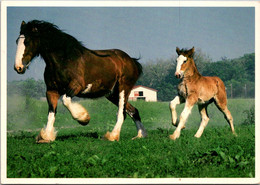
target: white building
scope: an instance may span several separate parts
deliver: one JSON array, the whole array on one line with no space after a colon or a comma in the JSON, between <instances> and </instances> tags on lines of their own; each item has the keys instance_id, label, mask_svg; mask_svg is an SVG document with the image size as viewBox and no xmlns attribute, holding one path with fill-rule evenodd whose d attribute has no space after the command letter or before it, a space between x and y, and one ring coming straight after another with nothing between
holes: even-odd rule
<instances>
[{"instance_id":1,"label":"white building","mask_svg":"<svg viewBox=\"0 0 260 185\"><path fill-rule=\"evenodd\" d=\"M147 87L139 85L138 86L134 86L129 96L129 100L132 101L140 100L151 101L156 102L157 100L157 90Z\"/></svg>"}]
</instances>

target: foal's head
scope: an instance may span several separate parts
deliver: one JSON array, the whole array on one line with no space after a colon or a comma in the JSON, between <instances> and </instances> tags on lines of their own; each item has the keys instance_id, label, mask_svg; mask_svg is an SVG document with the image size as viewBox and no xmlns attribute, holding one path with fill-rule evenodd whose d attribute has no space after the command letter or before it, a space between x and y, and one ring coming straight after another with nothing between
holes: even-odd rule
<instances>
[{"instance_id":1,"label":"foal's head","mask_svg":"<svg viewBox=\"0 0 260 185\"><path fill-rule=\"evenodd\" d=\"M17 48L15 61L14 68L19 74L23 74L29 66L31 62L34 57L39 55L39 45L40 43L39 32L38 28L34 25L33 26L33 22L28 22L27 24L23 21L21 24L20 30L20 34L16 42L17 42Z\"/></svg>"},{"instance_id":2,"label":"foal's head","mask_svg":"<svg viewBox=\"0 0 260 185\"><path fill-rule=\"evenodd\" d=\"M183 78L185 73L186 73L186 72L194 62L193 59L194 50L195 50L193 46L193 48L189 50L183 50L185 49L180 50L177 46L176 51L178 55L177 61L176 70L175 74L176 78Z\"/></svg>"}]
</instances>

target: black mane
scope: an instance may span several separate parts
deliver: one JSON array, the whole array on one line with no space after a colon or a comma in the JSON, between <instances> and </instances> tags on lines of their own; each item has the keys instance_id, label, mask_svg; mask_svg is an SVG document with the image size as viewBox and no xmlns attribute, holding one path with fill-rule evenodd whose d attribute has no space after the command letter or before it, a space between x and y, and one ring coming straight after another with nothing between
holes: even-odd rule
<instances>
[{"instance_id":1,"label":"black mane","mask_svg":"<svg viewBox=\"0 0 260 185\"><path fill-rule=\"evenodd\" d=\"M27 36L31 38L32 39L39 39L40 41L40 48L39 53L43 57L44 53L56 52L65 59L74 59L81 56L85 50L87 50L96 55L98 55L97 53L84 47L82 43L72 36L59 29L58 26L55 25L46 21L32 20L22 27L21 30L20 34L24 34L27 38Z\"/></svg>"}]
</instances>

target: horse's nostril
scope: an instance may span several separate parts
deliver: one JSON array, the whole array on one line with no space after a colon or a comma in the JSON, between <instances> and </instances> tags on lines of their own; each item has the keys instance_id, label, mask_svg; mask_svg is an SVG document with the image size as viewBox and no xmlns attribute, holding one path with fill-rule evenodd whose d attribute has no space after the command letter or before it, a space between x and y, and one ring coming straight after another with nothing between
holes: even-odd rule
<instances>
[{"instance_id":1,"label":"horse's nostril","mask_svg":"<svg viewBox=\"0 0 260 185\"><path fill-rule=\"evenodd\" d=\"M22 70L22 67L18 67L18 72L22 72L23 68Z\"/></svg>"}]
</instances>

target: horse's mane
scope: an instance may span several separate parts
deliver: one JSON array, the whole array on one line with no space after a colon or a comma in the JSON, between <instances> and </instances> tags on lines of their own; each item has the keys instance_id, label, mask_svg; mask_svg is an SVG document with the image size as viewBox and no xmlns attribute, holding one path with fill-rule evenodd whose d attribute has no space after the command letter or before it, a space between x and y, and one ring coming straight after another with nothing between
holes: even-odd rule
<instances>
[{"instance_id":1,"label":"horse's mane","mask_svg":"<svg viewBox=\"0 0 260 185\"><path fill-rule=\"evenodd\" d=\"M96 52L85 47L82 43L72 36L59 29L58 26L55 25L51 23L44 21L34 20L27 23L25 28L21 30L21 32L23 31L31 37L40 38L41 46L41 52L46 52L55 51L59 52L59 54L72 59L81 56L85 50L87 50L96 55L105 57L105 56L97 54Z\"/></svg>"},{"instance_id":2,"label":"horse's mane","mask_svg":"<svg viewBox=\"0 0 260 185\"><path fill-rule=\"evenodd\" d=\"M183 54L187 55L189 51L190 50L186 48L182 48L179 52L182 54ZM194 56L194 53L196 52L194 52L192 56Z\"/></svg>"}]
</instances>

